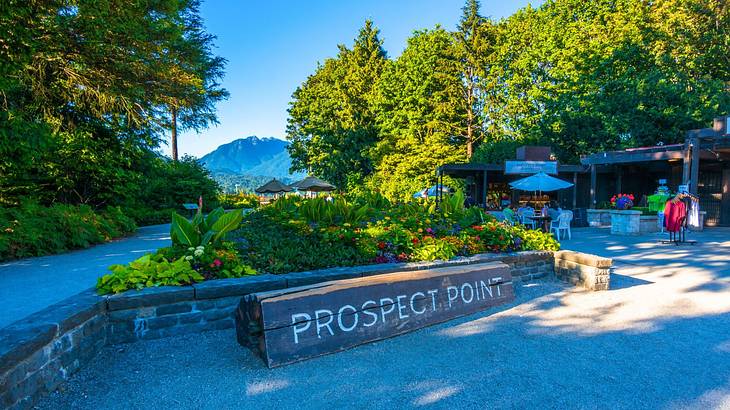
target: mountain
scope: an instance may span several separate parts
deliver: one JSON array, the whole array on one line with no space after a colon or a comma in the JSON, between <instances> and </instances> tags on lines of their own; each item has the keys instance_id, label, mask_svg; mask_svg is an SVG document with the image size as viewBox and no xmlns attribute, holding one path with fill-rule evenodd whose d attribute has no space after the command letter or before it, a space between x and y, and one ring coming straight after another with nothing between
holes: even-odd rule
<instances>
[{"instance_id":1,"label":"mountain","mask_svg":"<svg viewBox=\"0 0 730 410\"><path fill-rule=\"evenodd\" d=\"M262 138L255 136L245 137L220 146L213 151L203 156L200 160L226 191L232 191L235 185L248 190L261 181L265 182L272 177L289 182L303 178L306 174L302 173L289 174L291 159L286 148L289 142L271 137Z\"/></svg>"}]
</instances>

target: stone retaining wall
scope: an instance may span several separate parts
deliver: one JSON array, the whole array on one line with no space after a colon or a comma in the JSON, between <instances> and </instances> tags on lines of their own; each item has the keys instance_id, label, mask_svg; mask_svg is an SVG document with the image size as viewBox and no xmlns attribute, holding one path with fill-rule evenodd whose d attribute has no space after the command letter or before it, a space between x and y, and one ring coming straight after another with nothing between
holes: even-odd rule
<instances>
[{"instance_id":1,"label":"stone retaining wall","mask_svg":"<svg viewBox=\"0 0 730 410\"><path fill-rule=\"evenodd\" d=\"M612 264L612 259L571 251L559 251L554 253L554 268L556 276L560 279L574 285L583 287L590 290L608 290L610 286L610 271Z\"/></svg>"},{"instance_id":2,"label":"stone retaining wall","mask_svg":"<svg viewBox=\"0 0 730 410\"><path fill-rule=\"evenodd\" d=\"M606 227L611 226L611 220L610 209L586 209L587 220L590 227Z\"/></svg>"},{"instance_id":3,"label":"stone retaining wall","mask_svg":"<svg viewBox=\"0 0 730 410\"><path fill-rule=\"evenodd\" d=\"M240 298L246 294L306 285L328 281L404 271L497 261L501 261L510 266L514 280L520 281L533 280L553 273L552 252L521 252L512 254L484 254L444 261L371 265L354 267L343 267L278 275L259 275L246 278L209 281L187 287L150 288L139 291L132 291L108 297L107 301L109 322L108 337L110 344L133 342L137 340L152 339L210 330L226 329L234 327L233 312Z\"/></svg>"},{"instance_id":4,"label":"stone retaining wall","mask_svg":"<svg viewBox=\"0 0 730 410\"><path fill-rule=\"evenodd\" d=\"M510 266L514 281L528 281L552 274L558 265L554 260L552 252L521 252L509 254L484 254L444 261L390 264L337 268L280 275L259 275L236 279L216 280L190 286L150 288L111 296L98 296L92 288L0 330L0 408L17 409L29 409L37 398L53 390L92 358L106 345L158 338L210 330L232 328L234 308L241 296L251 293L347 278L439 267L501 261Z\"/></svg>"}]
</instances>

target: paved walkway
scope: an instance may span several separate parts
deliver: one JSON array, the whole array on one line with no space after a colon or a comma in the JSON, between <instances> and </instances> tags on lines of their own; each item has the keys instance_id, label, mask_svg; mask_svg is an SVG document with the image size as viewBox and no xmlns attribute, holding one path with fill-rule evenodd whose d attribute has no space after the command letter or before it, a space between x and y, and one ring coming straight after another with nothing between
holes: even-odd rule
<instances>
[{"instance_id":1,"label":"paved walkway","mask_svg":"<svg viewBox=\"0 0 730 410\"><path fill-rule=\"evenodd\" d=\"M140 227L135 235L82 250L73 251L68 253L0 263L0 300L4 303L0 312L0 328L95 285L98 277L108 273L106 268L113 264L127 263L147 253L170 244L169 235L169 224Z\"/></svg>"},{"instance_id":2,"label":"paved walkway","mask_svg":"<svg viewBox=\"0 0 730 410\"><path fill-rule=\"evenodd\" d=\"M730 229L715 229L694 235L701 242L694 246L659 245L660 235L631 238L613 237L606 230L580 229L563 247L616 258L616 267L609 292L588 292L551 280L537 281L518 288L514 303L412 333L269 371L256 356L236 343L234 331L228 330L108 347L91 364L79 372L61 392L54 393L38 404L41 409L72 408L76 409L177 408L204 409L234 408L285 409L351 408L356 409L404 408L627 408L730 408Z\"/></svg>"}]
</instances>

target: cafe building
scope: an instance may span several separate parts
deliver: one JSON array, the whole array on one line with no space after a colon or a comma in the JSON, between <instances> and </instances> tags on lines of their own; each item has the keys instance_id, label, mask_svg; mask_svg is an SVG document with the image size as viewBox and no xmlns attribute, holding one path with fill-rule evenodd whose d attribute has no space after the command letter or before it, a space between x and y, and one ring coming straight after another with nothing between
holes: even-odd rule
<instances>
[{"instance_id":1,"label":"cafe building","mask_svg":"<svg viewBox=\"0 0 730 410\"><path fill-rule=\"evenodd\" d=\"M517 149L516 159L502 164L445 164L437 169L437 181L442 186L444 176L465 180L466 192L476 204L487 209L502 209L508 202L517 206L530 202L535 209L550 201L556 201L561 208L574 210L576 227L585 224L583 217L585 209L608 206L608 202L613 195L619 193L632 193L636 198L636 206L642 205L645 197L654 193L662 180L666 180L666 184L672 192L677 192L681 185L686 185L689 191L699 197L701 210L705 212L705 226L730 226L730 135L728 131L728 117L715 118L712 128L687 131L684 143L663 145L597 153L582 157L579 164L561 164L554 160L549 147L521 147ZM571 188L548 193L535 193L512 190L508 183L538 172L542 172L574 184Z\"/></svg>"}]
</instances>

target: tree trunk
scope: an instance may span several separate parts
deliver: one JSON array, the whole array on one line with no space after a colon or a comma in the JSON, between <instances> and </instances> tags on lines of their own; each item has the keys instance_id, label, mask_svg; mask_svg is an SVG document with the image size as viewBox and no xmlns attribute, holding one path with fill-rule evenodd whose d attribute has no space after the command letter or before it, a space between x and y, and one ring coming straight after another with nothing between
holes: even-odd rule
<instances>
[{"instance_id":1,"label":"tree trunk","mask_svg":"<svg viewBox=\"0 0 730 410\"><path fill-rule=\"evenodd\" d=\"M178 161L178 157L177 134L177 110L173 107L171 110L171 139L172 153L172 157L174 161Z\"/></svg>"},{"instance_id":2,"label":"tree trunk","mask_svg":"<svg viewBox=\"0 0 730 410\"><path fill-rule=\"evenodd\" d=\"M467 89L467 160L471 159L473 152L473 124L474 120L473 105L473 98L474 90L473 77L470 72L467 77L468 82Z\"/></svg>"}]
</instances>

